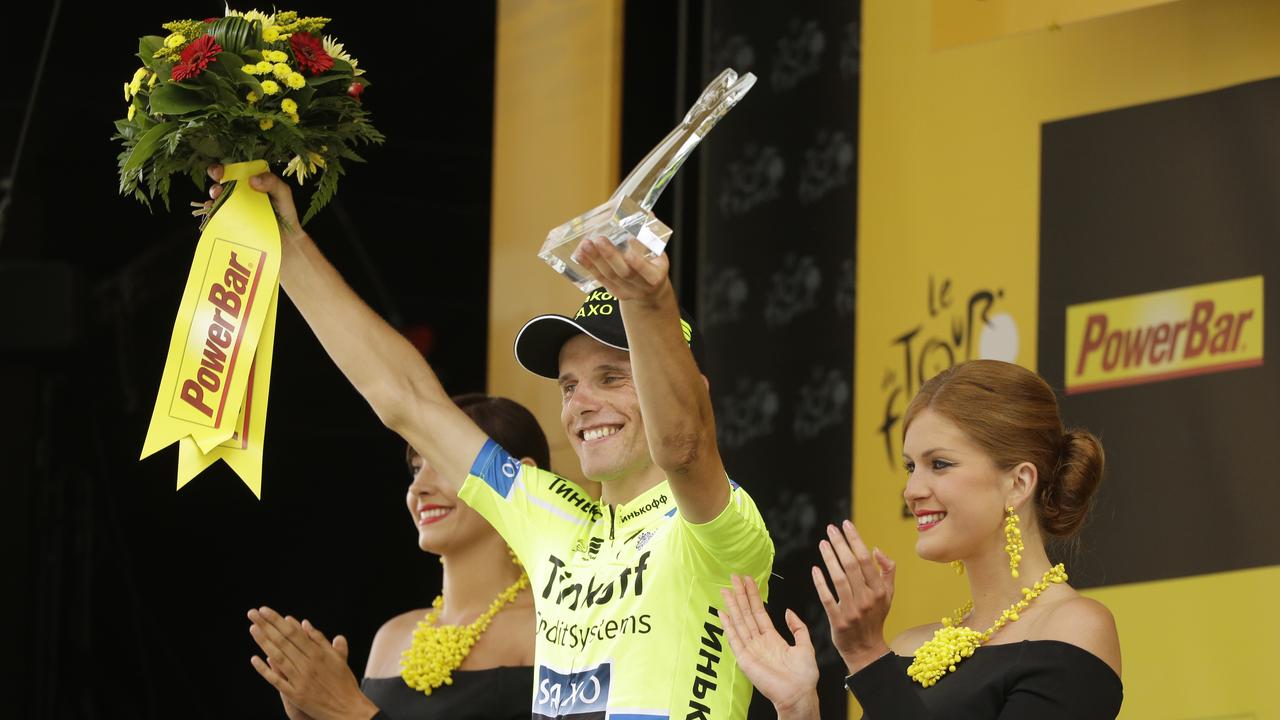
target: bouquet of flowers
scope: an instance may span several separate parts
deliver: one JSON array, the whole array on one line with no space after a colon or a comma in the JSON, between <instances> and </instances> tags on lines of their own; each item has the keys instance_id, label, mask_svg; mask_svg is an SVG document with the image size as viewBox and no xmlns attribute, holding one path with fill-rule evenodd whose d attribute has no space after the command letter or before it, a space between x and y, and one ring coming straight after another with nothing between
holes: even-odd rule
<instances>
[{"instance_id":1,"label":"bouquet of flowers","mask_svg":"<svg viewBox=\"0 0 1280 720\"><path fill-rule=\"evenodd\" d=\"M383 141L360 101L368 80L343 45L321 34L329 20L288 11L267 14L254 11L201 20L180 20L163 25L169 35L142 37L138 54L143 64L123 87L128 113L115 124L123 149L119 156L120 190L147 205L158 196L167 204L172 175L183 174L203 188L209 164L224 164L224 190L202 228L174 325L164 370L142 452L143 458L176 442L179 446L178 488L218 460L224 460L260 498L262 460L282 248L277 218L265 193L236 192L236 184L275 165L302 183L313 175L319 177L303 222L309 221L333 196L346 161L362 161L353 146Z\"/></svg>"},{"instance_id":2,"label":"bouquet of flowers","mask_svg":"<svg viewBox=\"0 0 1280 720\"><path fill-rule=\"evenodd\" d=\"M343 171L343 161L363 161L353 149L356 144L381 143L385 137L372 126L360 98L369 81L342 44L321 33L330 19L299 16L298 12L228 12L227 17L175 21L162 25L169 35L141 37L138 56L143 64L124 85L127 116L116 122L116 139L124 146L119 156L120 192L147 204L158 195L167 205L171 178L175 173L186 174L202 189L208 165L260 159L303 182L313 174L319 178L303 221L307 222L331 200Z\"/></svg>"}]
</instances>

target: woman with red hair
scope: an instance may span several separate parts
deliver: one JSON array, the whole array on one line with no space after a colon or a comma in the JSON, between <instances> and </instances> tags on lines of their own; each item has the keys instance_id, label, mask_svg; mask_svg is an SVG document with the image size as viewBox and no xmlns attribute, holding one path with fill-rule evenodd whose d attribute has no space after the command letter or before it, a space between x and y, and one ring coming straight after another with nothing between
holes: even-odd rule
<instances>
[{"instance_id":1,"label":"woman with red hair","mask_svg":"<svg viewBox=\"0 0 1280 720\"><path fill-rule=\"evenodd\" d=\"M812 578L831 625L831 636L848 669L846 684L865 710L864 720L1039 718L1113 719L1123 698L1118 634L1108 608L1067 586L1066 568L1049 560L1045 539L1072 537L1083 523L1103 474L1104 456L1100 441L1085 429L1064 430L1054 392L1039 376L1014 364L979 359L957 365L926 382L904 414L905 502L917 521L916 553L925 559L950 564L967 574L972 600L939 623L919 625L886 642L883 626L893 599L895 564L879 550L869 551L851 522L831 527L819 548L832 585L815 565ZM796 641L792 646L773 629L754 584L735 577L732 591L726 591L725 631L743 670L785 719L817 719L817 668L806 626L789 610L786 621Z\"/></svg>"}]
</instances>

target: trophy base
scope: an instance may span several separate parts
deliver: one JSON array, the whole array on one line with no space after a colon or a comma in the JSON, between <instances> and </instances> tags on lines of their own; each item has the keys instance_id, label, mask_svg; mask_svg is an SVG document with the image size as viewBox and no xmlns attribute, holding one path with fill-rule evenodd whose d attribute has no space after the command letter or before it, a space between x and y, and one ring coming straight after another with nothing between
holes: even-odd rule
<instances>
[{"instance_id":1,"label":"trophy base","mask_svg":"<svg viewBox=\"0 0 1280 720\"><path fill-rule=\"evenodd\" d=\"M581 241L586 238L606 237L617 247L624 249L629 241L637 241L649 258L663 253L673 230L629 198L619 200L607 202L553 229L548 235L538 254L552 269L563 275L586 294L600 286L599 282L572 258Z\"/></svg>"}]
</instances>

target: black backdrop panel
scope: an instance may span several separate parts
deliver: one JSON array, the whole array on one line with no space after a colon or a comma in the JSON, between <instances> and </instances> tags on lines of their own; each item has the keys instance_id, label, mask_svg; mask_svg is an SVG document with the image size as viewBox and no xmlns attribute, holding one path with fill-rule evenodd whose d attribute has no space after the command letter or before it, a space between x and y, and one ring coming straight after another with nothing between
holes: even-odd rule
<instances>
[{"instance_id":1,"label":"black backdrop panel","mask_svg":"<svg viewBox=\"0 0 1280 720\"><path fill-rule=\"evenodd\" d=\"M700 214L697 312L707 345L706 366L716 411L720 447L730 474L753 494L769 525L777 551L771 594L772 614L780 624L783 608L792 607L809 625L820 656L823 717L844 717L843 665L830 642L827 623L809 576L809 567L820 562L816 547L825 525L850 516L857 124L859 68L859 2L754 3L748 13L741 3L713 0L704 5L701 87L725 67L756 74L758 83L699 148ZM773 718L771 706L757 697L751 717Z\"/></svg>"},{"instance_id":2,"label":"black backdrop panel","mask_svg":"<svg viewBox=\"0 0 1280 720\"><path fill-rule=\"evenodd\" d=\"M1280 277L1280 141L1280 77L1187 97L1049 123L1043 127L1039 368L1055 388L1064 388L1065 308L1075 304L1261 275L1266 286ZM1177 577L1280 563L1272 519L1264 509L1280 504L1280 485L1266 455L1280 436L1280 375L1264 356L1263 366L1065 396L1062 405L1065 419L1100 434L1107 453L1107 473L1072 571L1072 583L1084 587ZM1263 339L1280 337L1280 303L1273 288L1266 288Z\"/></svg>"}]
</instances>

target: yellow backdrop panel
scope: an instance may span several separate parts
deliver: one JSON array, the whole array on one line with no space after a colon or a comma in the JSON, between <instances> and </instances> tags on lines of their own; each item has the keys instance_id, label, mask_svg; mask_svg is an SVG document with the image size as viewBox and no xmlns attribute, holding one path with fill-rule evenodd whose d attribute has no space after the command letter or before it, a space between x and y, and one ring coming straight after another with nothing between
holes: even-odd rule
<instances>
[{"instance_id":1,"label":"yellow backdrop panel","mask_svg":"<svg viewBox=\"0 0 1280 720\"><path fill-rule=\"evenodd\" d=\"M579 465L559 424L559 396L553 383L524 371L513 359L513 341L521 325L536 314L551 312L572 314L584 296L535 256L548 230L606 200L618 182L622 22L622 0L501 0L498 5L488 357L489 393L510 397L534 410L551 443L553 468L566 477L580 479Z\"/></svg>"},{"instance_id":2,"label":"yellow backdrop panel","mask_svg":"<svg viewBox=\"0 0 1280 720\"><path fill-rule=\"evenodd\" d=\"M1021 32L1054 29L1066 24L1167 2L1175 0L933 0L932 33L934 47L939 48L992 39Z\"/></svg>"},{"instance_id":3,"label":"yellow backdrop panel","mask_svg":"<svg viewBox=\"0 0 1280 720\"><path fill-rule=\"evenodd\" d=\"M1271 0L1184 0L944 50L934 50L935 4L927 0L864 0L859 239L854 483L855 519L865 535L899 561L898 592L888 631L936 620L965 600L966 585L947 568L924 563L913 555L914 523L901 515L900 422L895 421L919 383L913 374L931 375L949 362L982 353L1036 368L1039 139L1042 122L1191 94L1280 74L1280 4ZM1280 588L1280 567L1103 589L1089 592L1113 608L1121 631L1126 683L1125 718L1280 718L1280 705L1258 672L1268 667L1280 633L1272 611ZM986 309L995 326L970 332L975 311ZM1116 0L1117 10L1148 4Z\"/></svg>"}]
</instances>

